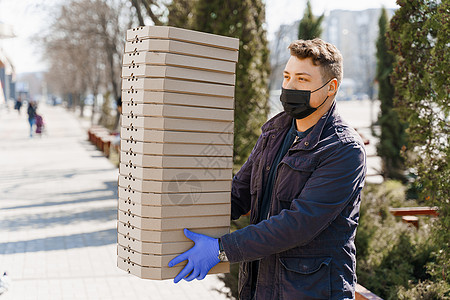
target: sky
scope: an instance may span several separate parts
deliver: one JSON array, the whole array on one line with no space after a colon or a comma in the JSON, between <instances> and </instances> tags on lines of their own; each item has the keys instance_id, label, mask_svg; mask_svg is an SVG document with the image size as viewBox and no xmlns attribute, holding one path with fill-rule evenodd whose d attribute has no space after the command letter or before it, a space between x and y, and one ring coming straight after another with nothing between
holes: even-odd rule
<instances>
[{"instance_id":1,"label":"sky","mask_svg":"<svg viewBox=\"0 0 450 300\"><path fill-rule=\"evenodd\" d=\"M48 26L55 14L54 3L60 2L65 0L0 0L0 22L6 23L12 25L17 36L16 38L0 40L0 46L7 55L12 61L16 69L16 73L21 73L38 71L42 71L46 69L46 65L44 60L45 54L40 51L39 47L32 39ZM265 0L266 6L266 23L269 41L271 40L279 26L283 24L290 24L302 18L304 10L306 6L306 0ZM399 8L394 0L311 0L314 15L328 14L332 10L340 9L345 10L362 10L370 8L380 8L383 6L387 8Z\"/></svg>"}]
</instances>

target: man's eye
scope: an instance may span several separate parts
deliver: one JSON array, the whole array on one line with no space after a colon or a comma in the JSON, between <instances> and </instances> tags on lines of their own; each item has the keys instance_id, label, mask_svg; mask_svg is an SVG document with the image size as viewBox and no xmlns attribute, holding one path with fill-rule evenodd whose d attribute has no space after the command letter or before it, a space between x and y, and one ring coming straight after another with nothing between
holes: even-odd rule
<instances>
[{"instance_id":1,"label":"man's eye","mask_svg":"<svg viewBox=\"0 0 450 300\"><path fill-rule=\"evenodd\" d=\"M306 79L302 77L299 77L298 80L301 81L306 81Z\"/></svg>"}]
</instances>

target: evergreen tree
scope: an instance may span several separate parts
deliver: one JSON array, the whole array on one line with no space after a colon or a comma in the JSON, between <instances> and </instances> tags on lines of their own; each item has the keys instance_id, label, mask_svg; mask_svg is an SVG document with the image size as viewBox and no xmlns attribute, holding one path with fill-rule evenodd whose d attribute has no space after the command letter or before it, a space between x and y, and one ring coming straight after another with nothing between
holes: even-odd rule
<instances>
[{"instance_id":1,"label":"evergreen tree","mask_svg":"<svg viewBox=\"0 0 450 300\"><path fill-rule=\"evenodd\" d=\"M234 162L236 171L246 161L261 132L260 128L267 118L269 112L268 101L268 80L270 67L269 62L269 51L267 45L266 33L264 24L265 20L265 7L262 0L231 0L227 1L217 0L198 0L195 9L193 27L196 30L232 37L239 38L239 58L236 68L234 146Z\"/></svg>"},{"instance_id":2,"label":"evergreen tree","mask_svg":"<svg viewBox=\"0 0 450 300\"><path fill-rule=\"evenodd\" d=\"M376 43L377 53L377 65L376 78L379 84L379 99L381 102L381 111L378 120L381 130L380 140L377 146L377 154L382 158L382 174L385 179L393 179L404 180L404 160L401 154L401 150L405 145L405 126L399 119L398 115L394 107L393 101L394 95L394 88L390 81L393 67L394 57L388 50L386 38L386 32L388 25L388 18L386 10L383 7L379 21L379 35Z\"/></svg>"},{"instance_id":3,"label":"evergreen tree","mask_svg":"<svg viewBox=\"0 0 450 300\"><path fill-rule=\"evenodd\" d=\"M322 31L321 24L325 15L323 14L318 18L313 15L310 1L308 0L306 9L303 17L299 24L298 37L299 39L308 40L316 38L321 36Z\"/></svg>"},{"instance_id":4,"label":"evergreen tree","mask_svg":"<svg viewBox=\"0 0 450 300\"><path fill-rule=\"evenodd\" d=\"M194 0L173 0L167 7L169 12L168 17L168 21L167 25L176 27L181 28L191 29L193 25L192 22L194 13L193 11L196 1Z\"/></svg>"},{"instance_id":5,"label":"evergreen tree","mask_svg":"<svg viewBox=\"0 0 450 300\"><path fill-rule=\"evenodd\" d=\"M428 205L436 205L439 209L439 216L438 221L433 223L435 237L434 242L439 248L435 253L437 263L430 265L428 270L432 276L433 282L440 282L448 288L445 296L449 297L450 285L450 170L449 166L450 144L449 125L450 115L450 78L448 74L448 67L450 63L450 53L448 44L450 33L450 2L437 0L416 0L412 1L398 0L399 7L391 21L388 36L389 48L395 53L396 57L392 78L395 89L394 105L399 108L399 115L401 119L408 122L408 130L407 165L415 173L417 186L421 187L419 191L420 198Z\"/></svg>"}]
</instances>

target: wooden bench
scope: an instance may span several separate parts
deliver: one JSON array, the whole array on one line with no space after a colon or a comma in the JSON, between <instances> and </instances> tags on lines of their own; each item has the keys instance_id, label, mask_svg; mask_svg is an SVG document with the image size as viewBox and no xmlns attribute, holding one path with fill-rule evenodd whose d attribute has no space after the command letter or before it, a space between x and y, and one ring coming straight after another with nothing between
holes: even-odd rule
<instances>
[{"instance_id":1,"label":"wooden bench","mask_svg":"<svg viewBox=\"0 0 450 300\"><path fill-rule=\"evenodd\" d=\"M416 215L425 215L435 217L439 216L438 215L438 211L437 207L402 207L400 208L390 208L389 210L392 215L397 216L401 216L402 218L402 222L412 225L417 228L419 228L419 219Z\"/></svg>"},{"instance_id":2,"label":"wooden bench","mask_svg":"<svg viewBox=\"0 0 450 300\"><path fill-rule=\"evenodd\" d=\"M98 150L102 151L105 156L109 157L111 149L112 142L115 140L115 135L111 134L109 130L103 127L99 126L94 126L88 129L88 140L94 145L95 145ZM118 149L116 150L119 150L117 146L113 147Z\"/></svg>"},{"instance_id":3,"label":"wooden bench","mask_svg":"<svg viewBox=\"0 0 450 300\"><path fill-rule=\"evenodd\" d=\"M397 216L407 216L426 215L433 216L437 217L438 215L437 207L402 207L400 208L390 208L389 210L392 215Z\"/></svg>"},{"instance_id":4,"label":"wooden bench","mask_svg":"<svg viewBox=\"0 0 450 300\"><path fill-rule=\"evenodd\" d=\"M355 296L355 300L383 300L382 298L374 294L359 284L357 284L356 287Z\"/></svg>"}]
</instances>

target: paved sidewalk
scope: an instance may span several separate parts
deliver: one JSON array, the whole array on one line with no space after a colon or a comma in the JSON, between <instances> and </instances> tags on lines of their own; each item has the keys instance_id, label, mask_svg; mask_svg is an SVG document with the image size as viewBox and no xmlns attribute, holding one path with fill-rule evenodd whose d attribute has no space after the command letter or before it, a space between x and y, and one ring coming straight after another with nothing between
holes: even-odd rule
<instances>
[{"instance_id":1,"label":"paved sidewalk","mask_svg":"<svg viewBox=\"0 0 450 300\"><path fill-rule=\"evenodd\" d=\"M0 110L0 272L7 271L12 279L12 286L0 299L134 299L227 299L212 289L224 286L214 274L201 281L181 282L175 286L171 280L161 281L142 280L126 273L116 267L116 219L118 170L90 144L86 141L87 135L77 119L61 107L48 107L40 104L39 110L43 115L46 122L47 134L42 137L29 138L29 129L26 117L26 107L22 107L22 115L18 116L17 111Z\"/></svg>"}]
</instances>

